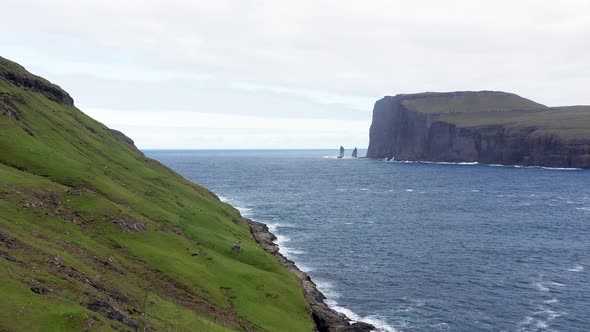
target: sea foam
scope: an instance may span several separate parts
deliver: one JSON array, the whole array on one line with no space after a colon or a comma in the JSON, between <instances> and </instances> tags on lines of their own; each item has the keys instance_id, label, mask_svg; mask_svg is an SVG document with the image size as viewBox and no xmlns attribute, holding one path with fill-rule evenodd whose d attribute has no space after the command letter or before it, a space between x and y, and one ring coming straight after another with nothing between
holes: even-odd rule
<instances>
[{"instance_id":1,"label":"sea foam","mask_svg":"<svg viewBox=\"0 0 590 332\"><path fill-rule=\"evenodd\" d=\"M340 298L340 294L334 290L334 286L328 282L320 280L314 280L318 289L327 297L325 301L328 306L334 310L345 315L354 322L364 322L373 325L376 329L376 331L383 332L396 332L399 331L390 325L381 317L377 315L362 316L354 312L353 311L338 304L337 299Z\"/></svg>"},{"instance_id":2,"label":"sea foam","mask_svg":"<svg viewBox=\"0 0 590 332\"><path fill-rule=\"evenodd\" d=\"M568 271L573 272L580 272L584 271L584 267L582 265L578 264L573 267L568 269Z\"/></svg>"}]
</instances>

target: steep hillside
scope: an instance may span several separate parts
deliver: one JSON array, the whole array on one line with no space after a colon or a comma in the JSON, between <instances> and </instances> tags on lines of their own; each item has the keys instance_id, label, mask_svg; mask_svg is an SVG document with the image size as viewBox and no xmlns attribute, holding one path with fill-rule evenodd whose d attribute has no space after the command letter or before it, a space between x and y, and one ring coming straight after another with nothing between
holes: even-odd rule
<instances>
[{"instance_id":1,"label":"steep hillside","mask_svg":"<svg viewBox=\"0 0 590 332\"><path fill-rule=\"evenodd\" d=\"M299 279L256 243L246 222L234 208L219 201L213 193L188 181L159 163L144 156L124 134L110 129L88 117L73 105L73 100L65 91L8 60L0 59L0 331L80 331L84 330L221 331L227 330L312 331L313 324ZM241 253L231 249L236 243L241 243Z\"/></svg>"},{"instance_id":2,"label":"steep hillside","mask_svg":"<svg viewBox=\"0 0 590 332\"><path fill-rule=\"evenodd\" d=\"M375 105L370 133L370 143L367 158L385 158L403 160L414 160L458 162L476 162L494 164L590 168L590 106L548 107L510 93L490 91L472 92L428 93L398 95L381 99Z\"/></svg>"}]
</instances>

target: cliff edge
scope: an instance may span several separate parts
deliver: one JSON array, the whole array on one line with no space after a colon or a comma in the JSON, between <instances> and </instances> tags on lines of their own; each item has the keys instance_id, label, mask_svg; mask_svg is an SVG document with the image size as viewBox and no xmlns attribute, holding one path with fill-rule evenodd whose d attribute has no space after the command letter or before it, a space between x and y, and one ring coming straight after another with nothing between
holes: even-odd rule
<instances>
[{"instance_id":1,"label":"cliff edge","mask_svg":"<svg viewBox=\"0 0 590 332\"><path fill-rule=\"evenodd\" d=\"M367 158L382 158L417 161L472 162L492 164L577 168L590 168L590 106L548 107L511 93L495 91L461 92L405 94L385 97L376 102L373 112L373 118L370 130L370 142L367 154Z\"/></svg>"}]
</instances>

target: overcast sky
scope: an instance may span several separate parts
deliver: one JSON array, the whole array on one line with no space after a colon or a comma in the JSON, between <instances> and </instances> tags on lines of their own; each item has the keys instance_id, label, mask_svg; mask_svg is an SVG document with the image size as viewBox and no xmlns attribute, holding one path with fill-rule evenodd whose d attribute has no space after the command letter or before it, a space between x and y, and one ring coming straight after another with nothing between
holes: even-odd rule
<instances>
[{"instance_id":1,"label":"overcast sky","mask_svg":"<svg viewBox=\"0 0 590 332\"><path fill-rule=\"evenodd\" d=\"M366 147L373 103L382 96L427 91L480 90L484 89L510 91L547 105L590 104L590 0L539 1L533 0L330 1L312 0L283 1L273 0L161 0L60 0L0 0L1 13L0 55L18 62L31 71L59 84L72 95L78 108L110 127L124 131L141 148L336 148L340 145Z\"/></svg>"}]
</instances>

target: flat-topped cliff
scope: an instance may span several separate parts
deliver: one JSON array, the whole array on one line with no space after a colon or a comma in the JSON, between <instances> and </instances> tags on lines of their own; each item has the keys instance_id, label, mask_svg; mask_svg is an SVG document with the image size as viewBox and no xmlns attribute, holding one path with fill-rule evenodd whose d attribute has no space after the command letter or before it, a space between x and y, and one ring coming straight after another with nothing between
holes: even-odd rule
<instances>
[{"instance_id":1,"label":"flat-topped cliff","mask_svg":"<svg viewBox=\"0 0 590 332\"><path fill-rule=\"evenodd\" d=\"M495 91L463 92L404 94L385 97L376 102L373 113L373 119L370 131L370 142L366 157L419 161L474 162L493 164L560 167L590 168L590 106L548 107L511 93Z\"/></svg>"}]
</instances>

